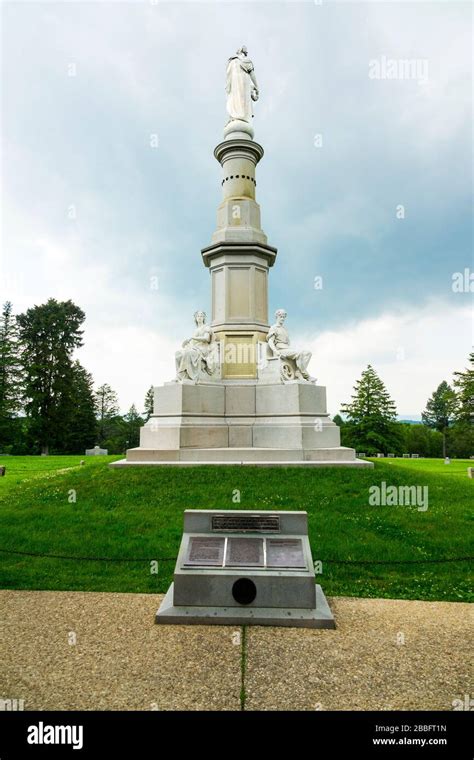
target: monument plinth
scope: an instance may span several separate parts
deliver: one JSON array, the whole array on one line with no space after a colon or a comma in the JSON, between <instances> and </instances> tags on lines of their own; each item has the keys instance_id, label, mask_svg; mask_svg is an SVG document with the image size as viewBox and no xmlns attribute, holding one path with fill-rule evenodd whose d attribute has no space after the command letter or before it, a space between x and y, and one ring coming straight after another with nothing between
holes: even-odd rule
<instances>
[{"instance_id":1,"label":"monument plinth","mask_svg":"<svg viewBox=\"0 0 474 760\"><path fill-rule=\"evenodd\" d=\"M228 61L226 86L228 121L224 129L224 139L213 152L222 167L222 199L217 212L217 225L209 245L200 251L211 278L211 315L209 324L204 310L194 312L195 330L175 354L176 375L174 379L155 389L154 412L141 431L140 446L127 451L127 458L110 466L131 466L151 464L190 464L321 465L372 467L372 463L356 459L354 450L340 446L340 430L329 417L326 406L326 391L308 372L312 352L292 346L285 324L287 313L283 308L276 311L274 324L270 326L268 310L269 271L275 262L278 250L270 245L261 226L260 208L256 200L256 168L265 151L254 139L252 104L259 96L254 70L244 47Z\"/></svg>"}]
</instances>

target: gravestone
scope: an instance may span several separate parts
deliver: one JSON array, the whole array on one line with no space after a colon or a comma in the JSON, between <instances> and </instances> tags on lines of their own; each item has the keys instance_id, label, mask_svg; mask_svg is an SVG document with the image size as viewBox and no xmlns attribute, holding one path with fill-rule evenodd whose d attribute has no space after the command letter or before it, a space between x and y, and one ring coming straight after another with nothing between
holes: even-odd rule
<instances>
[{"instance_id":1,"label":"gravestone","mask_svg":"<svg viewBox=\"0 0 474 760\"><path fill-rule=\"evenodd\" d=\"M419 454L412 454L411 457L412 458L416 459L419 458Z\"/></svg>"},{"instance_id":2,"label":"gravestone","mask_svg":"<svg viewBox=\"0 0 474 760\"><path fill-rule=\"evenodd\" d=\"M97 445L92 449L87 449L85 450L85 454L89 456L106 455L108 455L108 450L106 449L102 449Z\"/></svg>"},{"instance_id":3,"label":"gravestone","mask_svg":"<svg viewBox=\"0 0 474 760\"><path fill-rule=\"evenodd\" d=\"M401 456L403 456L403 458L410 458L410 454L409 453L405 453Z\"/></svg>"},{"instance_id":4,"label":"gravestone","mask_svg":"<svg viewBox=\"0 0 474 760\"><path fill-rule=\"evenodd\" d=\"M470 478L474 478L474 469L473 467L468 467L467 469L469 479Z\"/></svg>"},{"instance_id":5,"label":"gravestone","mask_svg":"<svg viewBox=\"0 0 474 760\"><path fill-rule=\"evenodd\" d=\"M393 453L388 453L387 456L387 458L395 458L395 454Z\"/></svg>"},{"instance_id":6,"label":"gravestone","mask_svg":"<svg viewBox=\"0 0 474 760\"><path fill-rule=\"evenodd\" d=\"M229 510L186 510L184 514L184 531L174 573L174 579L156 615L156 622L160 624L183 624L264 625L321 628L335 628L334 619L321 587L315 583L315 571L308 537L307 512L265 512Z\"/></svg>"},{"instance_id":7,"label":"gravestone","mask_svg":"<svg viewBox=\"0 0 474 760\"><path fill-rule=\"evenodd\" d=\"M382 453L377 453L377 458L384 458L384 454Z\"/></svg>"},{"instance_id":8,"label":"gravestone","mask_svg":"<svg viewBox=\"0 0 474 760\"><path fill-rule=\"evenodd\" d=\"M449 457L445 457L444 463L449 465L451 462Z\"/></svg>"}]
</instances>

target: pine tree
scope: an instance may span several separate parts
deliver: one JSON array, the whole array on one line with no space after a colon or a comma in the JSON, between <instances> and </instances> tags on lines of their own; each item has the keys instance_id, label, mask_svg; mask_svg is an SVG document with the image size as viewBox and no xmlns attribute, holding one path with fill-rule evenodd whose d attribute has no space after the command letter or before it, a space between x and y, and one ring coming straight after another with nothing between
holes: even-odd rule
<instances>
[{"instance_id":1,"label":"pine tree","mask_svg":"<svg viewBox=\"0 0 474 760\"><path fill-rule=\"evenodd\" d=\"M70 401L71 407L68 415L63 446L63 451L71 453L84 453L85 448L91 448L96 444L97 428L97 423L95 415L95 405L92 375L76 360L73 365L73 372L71 386Z\"/></svg>"},{"instance_id":2,"label":"pine tree","mask_svg":"<svg viewBox=\"0 0 474 760\"><path fill-rule=\"evenodd\" d=\"M45 304L31 308L17 317L21 347L21 363L25 378L24 388L25 406L28 418L28 431L33 444L41 448L42 453L48 454L50 447L62 448L64 442L64 433L68 423L65 411L70 408L69 398L73 379L73 369L72 356L74 350L82 345L82 336L83 332L80 328L85 318L84 312L71 301L59 302L52 298Z\"/></svg>"},{"instance_id":3,"label":"pine tree","mask_svg":"<svg viewBox=\"0 0 474 760\"><path fill-rule=\"evenodd\" d=\"M347 416L347 423L345 427L345 436L350 445L359 450L370 454L380 452L386 453L390 450L397 450L401 440L396 421L397 414L395 403L391 398L382 381L372 367L368 365L367 369L362 372L361 379L356 382L350 403L341 405L341 412Z\"/></svg>"},{"instance_id":4,"label":"pine tree","mask_svg":"<svg viewBox=\"0 0 474 760\"><path fill-rule=\"evenodd\" d=\"M110 428L112 420L119 414L118 394L107 384L102 384L95 392L94 396L96 415L98 422L98 437L101 444L107 439L110 433Z\"/></svg>"},{"instance_id":5,"label":"pine tree","mask_svg":"<svg viewBox=\"0 0 474 760\"><path fill-rule=\"evenodd\" d=\"M145 419L145 422L147 422L154 411L154 389L153 384L147 391L145 396L144 405L144 411L143 415Z\"/></svg>"},{"instance_id":6,"label":"pine tree","mask_svg":"<svg viewBox=\"0 0 474 760\"><path fill-rule=\"evenodd\" d=\"M474 352L469 355L469 362L471 366L467 368L464 372L454 372L454 386L457 392L458 406L456 413L456 421L470 426L474 426Z\"/></svg>"},{"instance_id":7,"label":"pine tree","mask_svg":"<svg viewBox=\"0 0 474 760\"><path fill-rule=\"evenodd\" d=\"M14 424L13 420L21 408L22 388L22 375L20 361L20 350L17 324L12 312L12 304L8 300L3 306L0 318L0 448L10 443L14 435Z\"/></svg>"},{"instance_id":8,"label":"pine tree","mask_svg":"<svg viewBox=\"0 0 474 760\"><path fill-rule=\"evenodd\" d=\"M426 408L422 414L422 420L425 425L442 433L443 439L443 457L446 457L446 432L448 428L454 420L458 404L457 397L453 390L444 380L433 393L429 400L427 401Z\"/></svg>"},{"instance_id":9,"label":"pine tree","mask_svg":"<svg viewBox=\"0 0 474 760\"><path fill-rule=\"evenodd\" d=\"M131 448L138 446L140 437L140 429L143 425L144 421L137 411L136 407L133 403L126 415L124 415L124 419L127 424L128 446Z\"/></svg>"}]
</instances>

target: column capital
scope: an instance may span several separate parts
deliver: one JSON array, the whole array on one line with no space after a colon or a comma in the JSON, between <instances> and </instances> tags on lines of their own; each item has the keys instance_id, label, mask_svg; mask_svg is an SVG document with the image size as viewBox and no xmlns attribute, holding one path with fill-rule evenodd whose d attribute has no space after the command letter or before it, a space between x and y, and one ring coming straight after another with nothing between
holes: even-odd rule
<instances>
[{"instance_id":1,"label":"column capital","mask_svg":"<svg viewBox=\"0 0 474 760\"><path fill-rule=\"evenodd\" d=\"M201 250L203 261L206 267L209 267L216 258L226 257L230 257L238 259L247 259L254 256L264 259L269 267L273 266L277 253L277 248L269 245L254 243L221 242L206 247Z\"/></svg>"},{"instance_id":2,"label":"column capital","mask_svg":"<svg viewBox=\"0 0 474 760\"><path fill-rule=\"evenodd\" d=\"M264 154L264 149L260 144L251 140L239 139L226 140L218 144L214 150L214 155L221 165L226 161L232 159L249 159L256 166Z\"/></svg>"}]
</instances>

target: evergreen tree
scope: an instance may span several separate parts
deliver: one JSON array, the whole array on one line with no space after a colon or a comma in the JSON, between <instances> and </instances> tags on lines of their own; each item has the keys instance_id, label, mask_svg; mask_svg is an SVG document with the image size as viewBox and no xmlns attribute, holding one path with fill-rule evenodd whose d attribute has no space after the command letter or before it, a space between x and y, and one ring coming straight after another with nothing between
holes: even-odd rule
<instances>
[{"instance_id":1,"label":"evergreen tree","mask_svg":"<svg viewBox=\"0 0 474 760\"><path fill-rule=\"evenodd\" d=\"M153 384L147 391L145 396L144 405L144 411L143 415L145 419L145 422L147 422L153 413L154 409L154 389Z\"/></svg>"},{"instance_id":2,"label":"evergreen tree","mask_svg":"<svg viewBox=\"0 0 474 760\"><path fill-rule=\"evenodd\" d=\"M72 354L74 350L82 345L82 332L80 328L85 318L84 312L71 301L59 302L52 298L45 304L33 307L17 317L21 347L21 363L25 378L24 386L25 406L28 417L28 431L33 444L39 447L43 453L48 454L50 447L61 447L64 443L64 431L67 426L65 411L70 406L69 399L73 378Z\"/></svg>"},{"instance_id":3,"label":"evergreen tree","mask_svg":"<svg viewBox=\"0 0 474 760\"><path fill-rule=\"evenodd\" d=\"M467 368L464 372L454 372L454 386L457 392L458 402L458 407L456 411L456 421L470 426L474 426L474 352L469 355L469 362L471 366Z\"/></svg>"},{"instance_id":4,"label":"evergreen tree","mask_svg":"<svg viewBox=\"0 0 474 760\"><path fill-rule=\"evenodd\" d=\"M3 306L0 318L0 449L12 442L15 436L15 427L14 419L21 408L22 386L22 376L20 362L20 350L17 324L12 312L12 304L8 300Z\"/></svg>"},{"instance_id":5,"label":"evergreen tree","mask_svg":"<svg viewBox=\"0 0 474 760\"><path fill-rule=\"evenodd\" d=\"M119 413L118 397L115 391L107 384L103 384L96 390L94 395L96 415L98 422L98 433L99 443L102 445L104 441L108 438L111 433L111 422Z\"/></svg>"},{"instance_id":6,"label":"evergreen tree","mask_svg":"<svg viewBox=\"0 0 474 760\"><path fill-rule=\"evenodd\" d=\"M131 448L138 446L140 437L140 429L143 425L144 421L138 412L134 404L133 403L126 415L124 415L124 419L127 424L128 447Z\"/></svg>"},{"instance_id":7,"label":"evergreen tree","mask_svg":"<svg viewBox=\"0 0 474 760\"><path fill-rule=\"evenodd\" d=\"M356 382L350 403L341 405L341 412L347 416L345 428L345 439L349 445L368 454L398 450L401 438L400 430L396 422L396 407L382 381L372 367L368 365L367 369L362 372L361 379Z\"/></svg>"},{"instance_id":8,"label":"evergreen tree","mask_svg":"<svg viewBox=\"0 0 474 760\"><path fill-rule=\"evenodd\" d=\"M96 444L97 428L97 423L95 415L95 404L92 375L76 360L73 365L73 371L70 398L71 407L67 419L63 448L65 452L76 453L84 453L85 448L91 448Z\"/></svg>"},{"instance_id":9,"label":"evergreen tree","mask_svg":"<svg viewBox=\"0 0 474 760\"><path fill-rule=\"evenodd\" d=\"M422 420L425 425L442 433L443 439L443 457L446 457L446 432L449 426L454 420L458 404L457 397L453 390L445 380L438 387L427 402L426 408L422 415Z\"/></svg>"}]
</instances>

